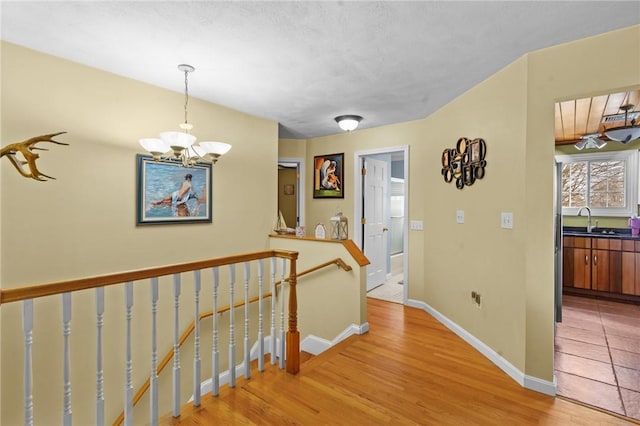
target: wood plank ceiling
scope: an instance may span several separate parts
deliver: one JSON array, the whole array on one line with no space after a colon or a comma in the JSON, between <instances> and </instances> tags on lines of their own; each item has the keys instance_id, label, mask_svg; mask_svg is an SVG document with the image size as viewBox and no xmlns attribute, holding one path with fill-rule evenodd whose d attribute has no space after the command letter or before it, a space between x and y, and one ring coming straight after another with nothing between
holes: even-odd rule
<instances>
[{"instance_id":1,"label":"wood plank ceiling","mask_svg":"<svg viewBox=\"0 0 640 426\"><path fill-rule=\"evenodd\" d=\"M609 140L603 133L605 129L624 125L624 111L619 108L624 105L633 104L633 108L629 110L629 114L640 111L640 89L629 91L592 97L561 102L555 104L555 145L573 144L579 141L582 135L599 134L602 140ZM604 117L612 116L622 114L619 119L603 124Z\"/></svg>"}]
</instances>

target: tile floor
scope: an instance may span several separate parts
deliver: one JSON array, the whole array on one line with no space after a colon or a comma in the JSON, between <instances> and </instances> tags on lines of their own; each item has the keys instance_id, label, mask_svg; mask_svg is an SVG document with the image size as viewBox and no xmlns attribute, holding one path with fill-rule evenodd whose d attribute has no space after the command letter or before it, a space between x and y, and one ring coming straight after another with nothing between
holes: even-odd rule
<instances>
[{"instance_id":1,"label":"tile floor","mask_svg":"<svg viewBox=\"0 0 640 426\"><path fill-rule=\"evenodd\" d=\"M640 305L627 304L568 295L563 296L563 321L557 325L555 343L555 372L557 380L557 394L572 399L635 419L640 421Z\"/></svg>"},{"instance_id":2,"label":"tile floor","mask_svg":"<svg viewBox=\"0 0 640 426\"><path fill-rule=\"evenodd\" d=\"M382 285L370 290L367 294L368 297L389 301L402 304L404 291L403 280L403 254L398 254L391 257L391 273L386 282Z\"/></svg>"}]
</instances>

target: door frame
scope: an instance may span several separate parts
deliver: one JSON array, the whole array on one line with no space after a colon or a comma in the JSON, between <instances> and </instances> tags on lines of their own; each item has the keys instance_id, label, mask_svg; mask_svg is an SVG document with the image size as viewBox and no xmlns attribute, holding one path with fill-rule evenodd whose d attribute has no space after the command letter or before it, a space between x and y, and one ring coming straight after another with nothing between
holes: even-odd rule
<instances>
[{"instance_id":1,"label":"door frame","mask_svg":"<svg viewBox=\"0 0 640 426\"><path fill-rule=\"evenodd\" d=\"M278 157L278 164L283 163L293 163L297 165L297 170L298 174L297 181L297 187L295 191L297 202L297 206L298 220L299 226L305 226L304 217L305 210L304 206L305 198L305 180L304 160L303 158L283 157Z\"/></svg>"},{"instance_id":2,"label":"door frame","mask_svg":"<svg viewBox=\"0 0 640 426\"><path fill-rule=\"evenodd\" d=\"M563 271L563 242L562 229L563 225L562 204L562 171L563 163L555 158L554 185L554 239L555 243L554 254L554 299L555 323L562 322ZM554 330L554 338L556 330Z\"/></svg>"},{"instance_id":3,"label":"door frame","mask_svg":"<svg viewBox=\"0 0 640 426\"><path fill-rule=\"evenodd\" d=\"M404 284L403 287L403 303L406 304L408 299L408 289L410 284L409 275L409 197L409 145L354 151L354 166L353 185L354 191L353 240L358 247L362 250L362 244L363 234L360 219L363 215L363 192L362 190L364 181L361 171L362 161L364 157L381 154L402 153L404 162L405 196L404 202L405 220L403 226L403 275Z\"/></svg>"}]
</instances>

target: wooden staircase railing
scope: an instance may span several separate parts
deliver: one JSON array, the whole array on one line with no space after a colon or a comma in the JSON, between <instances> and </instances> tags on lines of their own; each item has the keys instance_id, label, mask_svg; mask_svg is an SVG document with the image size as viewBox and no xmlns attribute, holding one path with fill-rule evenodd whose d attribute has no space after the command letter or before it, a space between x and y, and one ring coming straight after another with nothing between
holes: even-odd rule
<instances>
[{"instance_id":1,"label":"wooden staircase railing","mask_svg":"<svg viewBox=\"0 0 640 426\"><path fill-rule=\"evenodd\" d=\"M272 298L271 349L273 364L276 346L274 302L278 287L287 281L289 289L287 331L284 331L284 298L280 298L280 330L279 339L280 367L292 374L299 373L300 351L300 339L297 327L297 299L296 286L298 278L333 264L347 271L352 269L341 259L337 258L316 266L298 274L296 268L298 252L276 249L171 265L8 289L0 290L0 306L10 303L22 302L22 312L24 343L24 424L30 426L34 424L33 398L33 355L34 299L62 295L62 321L64 338L63 405L62 424L72 425L71 394L71 312L72 294L82 290L95 289L95 308L97 349L95 425L104 426L104 373L102 369L102 326L105 314L104 287L122 284L125 291L126 357L125 410L114 423L131 425L133 421L133 404L141 399L142 395L151 388L151 424L157 424L157 373L154 380L148 380L134 396L132 382L132 346L131 332L132 326L133 288L142 282L150 283L152 298L152 367L152 371L159 373L174 359L173 410L174 417L180 413L179 393L180 389L180 347L195 330L194 387L194 405L199 405L200 396L199 365L199 324L201 320L220 313L231 311L229 319L232 335L234 310L245 305L245 375L249 379L248 320L248 305L259 301L260 313L259 337L262 341L262 298ZM173 286L175 335L173 351L167 354L158 365L156 353L156 316L158 297L158 277L173 276ZM199 321L193 321L182 334L178 337L178 323L180 288L180 275L185 272L194 272L195 316ZM209 268L213 269L214 287L214 310L199 314L200 271ZM218 269L222 266L229 266L229 276L230 304L217 309ZM244 284L245 300L235 303L233 299L233 289L235 285L235 264L244 263L245 269ZM249 298L249 272L253 261L258 264L260 290L257 296ZM271 258L271 292L263 292L262 287L262 260ZM229 349L230 385L235 381L235 344ZM275 283L276 259L282 259L281 280ZM261 344L260 357L264 361L264 351ZM289 264L288 273L284 273L287 260ZM217 366L211 370L218 371Z\"/></svg>"},{"instance_id":2,"label":"wooden staircase railing","mask_svg":"<svg viewBox=\"0 0 640 426\"><path fill-rule=\"evenodd\" d=\"M334 265L345 271L349 271L353 269L340 258L336 258L313 267L299 273L297 276L299 278L329 266ZM147 391L150 387L150 379L149 377L136 393L133 398L134 407ZM169 351L158 365L156 374L159 375L173 358L174 353L173 349ZM179 341L181 347L195 329L195 320L193 320L182 334ZM120 426L124 421L124 411L122 411L113 424L113 426ZM199 320L201 321L209 317L213 316L213 311L208 311L199 315ZM218 309L216 314L221 314L230 310L231 306L227 305ZM258 301L259 297L255 296L247 300L250 304ZM234 304L234 308L239 308L245 306L245 301ZM277 290L281 285L282 281L275 282L276 296ZM272 292L263 294L264 298L272 297Z\"/></svg>"},{"instance_id":3,"label":"wooden staircase railing","mask_svg":"<svg viewBox=\"0 0 640 426\"><path fill-rule=\"evenodd\" d=\"M297 329L296 270L297 252L275 249L262 251L145 269L1 290L0 295L0 305L22 301L22 317L24 341L24 424L30 426L34 425L33 388L33 355L34 299L57 295L62 297L64 344L63 365L63 411L62 422L64 426L72 424L71 395L71 349L69 337L71 333L72 294L81 290L96 289L96 334L97 338L96 405L95 425L104 425L104 374L102 370L102 327L104 315L104 288L124 283L126 316L126 341L125 422L128 426L133 424L132 349L132 329L133 287L145 280L151 280L153 322L152 323L153 358L155 362L156 320L158 277L173 276L175 340L174 344L173 409L174 415L179 415L180 405L180 367L178 338L181 273L194 271L195 311L198 312L198 296L200 289L200 271L209 268L213 271L215 293L218 286L218 267L229 266L229 288L231 301L235 284L235 265L243 263L245 267L244 288L246 297L249 293L249 276L251 262L256 261L261 272L263 259L271 259L272 278L277 272L276 259L282 259L281 275L284 281L286 261L290 262L287 281L289 285L289 327L285 334L283 317L280 323L282 342L285 337L290 346L286 348L286 367L284 361L285 347L282 343L280 367L293 374L299 371L299 343L299 333ZM248 343L248 310L245 308L245 348ZM194 378L194 393L199 394L200 381ZM196 356L199 356L199 337L195 337ZM152 415L151 424L157 423L157 412ZM281 312L284 312L284 297L282 301ZM199 357L194 363L200 365ZM232 312L235 303L230 303ZM229 333L233 333L233 323ZM230 344L230 359L232 353ZM157 397L157 387L154 392Z\"/></svg>"}]
</instances>

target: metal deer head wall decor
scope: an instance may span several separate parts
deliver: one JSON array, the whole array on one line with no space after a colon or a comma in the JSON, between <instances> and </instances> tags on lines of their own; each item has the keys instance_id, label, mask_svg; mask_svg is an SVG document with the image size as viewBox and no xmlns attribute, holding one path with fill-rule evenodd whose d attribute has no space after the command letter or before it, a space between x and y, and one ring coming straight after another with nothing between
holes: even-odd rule
<instances>
[{"instance_id":1,"label":"metal deer head wall decor","mask_svg":"<svg viewBox=\"0 0 640 426\"><path fill-rule=\"evenodd\" d=\"M53 137L66 133L67 132L58 132L34 137L24 141L8 145L0 149L0 158L6 156L22 176L40 181L44 181L56 178L44 174L39 171L36 165L36 160L40 157L36 150L47 151L47 149L36 145L41 142L48 142L60 145L69 145L69 144L53 140ZM20 158L16 154L21 154Z\"/></svg>"},{"instance_id":2,"label":"metal deer head wall decor","mask_svg":"<svg viewBox=\"0 0 640 426\"><path fill-rule=\"evenodd\" d=\"M455 184L458 189L462 189L466 186L472 185L476 179L482 179L485 174L485 168L487 163L485 159L486 151L486 144L483 139L479 138L471 140L463 137L458 140L455 148L451 149L444 149L442 156L442 167L441 172L444 178L445 182L450 183L455 179Z\"/></svg>"}]
</instances>

